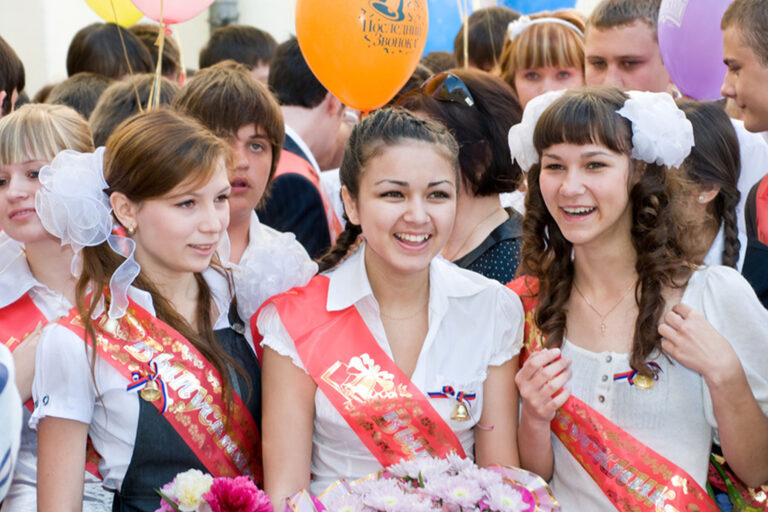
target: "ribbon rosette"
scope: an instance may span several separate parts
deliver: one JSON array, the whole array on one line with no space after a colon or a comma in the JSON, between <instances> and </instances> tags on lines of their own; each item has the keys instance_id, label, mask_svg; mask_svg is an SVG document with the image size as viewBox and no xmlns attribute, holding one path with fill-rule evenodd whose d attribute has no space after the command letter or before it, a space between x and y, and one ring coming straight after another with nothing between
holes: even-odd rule
<instances>
[{"instance_id":1,"label":"ribbon rosette","mask_svg":"<svg viewBox=\"0 0 768 512\"><path fill-rule=\"evenodd\" d=\"M149 373L142 375L141 371L136 371L132 372L132 383L126 387L126 391L139 391L143 399L149 401L153 401L156 399L148 399L146 396L147 387L150 383L154 383L162 398L162 406L160 413L166 412L168 399L166 384L158 371L158 366L156 361L153 360L148 363L149 369Z\"/></svg>"}]
</instances>

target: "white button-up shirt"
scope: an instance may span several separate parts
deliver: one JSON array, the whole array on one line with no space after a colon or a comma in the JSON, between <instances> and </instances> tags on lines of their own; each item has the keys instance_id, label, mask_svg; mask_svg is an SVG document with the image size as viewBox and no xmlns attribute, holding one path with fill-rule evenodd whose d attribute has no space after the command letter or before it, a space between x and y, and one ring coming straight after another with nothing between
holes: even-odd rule
<instances>
[{"instance_id":1,"label":"white button-up shirt","mask_svg":"<svg viewBox=\"0 0 768 512\"><path fill-rule=\"evenodd\" d=\"M430 287L428 314L429 327L411 379L424 395L441 391L443 386L452 386L456 392L477 393L470 408L472 419L468 421L454 421L450 417L456 403L453 399L427 398L433 407L454 431L468 456L472 458L474 442L473 428L482 414L483 400L483 387L488 367L500 365L516 356L521 348L524 319L521 302L513 292L498 283L473 272L461 269L439 257L431 261L429 273ZM319 389L315 396L315 413L311 470L313 477L310 490L316 495L340 477L353 481L382 468L378 462L323 393ZM326 308L330 311L340 311L354 305L379 346L389 357L393 357L380 316L379 306L372 292L365 267L363 246L327 275L330 279ZM291 359L300 369L304 367L274 305L268 303L258 317L258 329L264 337L262 344ZM335 340L329 340L329 350Z\"/></svg>"}]
</instances>

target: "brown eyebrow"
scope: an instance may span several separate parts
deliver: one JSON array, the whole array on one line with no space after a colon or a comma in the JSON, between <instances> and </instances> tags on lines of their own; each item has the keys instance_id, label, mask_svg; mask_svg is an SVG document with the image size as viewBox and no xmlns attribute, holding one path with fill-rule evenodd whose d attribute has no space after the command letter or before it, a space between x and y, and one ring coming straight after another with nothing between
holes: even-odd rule
<instances>
[{"instance_id":1,"label":"brown eyebrow","mask_svg":"<svg viewBox=\"0 0 768 512\"><path fill-rule=\"evenodd\" d=\"M382 183L391 183L399 186L403 186L405 187L409 186L409 183L404 181L395 180L389 179L384 179L375 183L375 185L378 185Z\"/></svg>"}]
</instances>

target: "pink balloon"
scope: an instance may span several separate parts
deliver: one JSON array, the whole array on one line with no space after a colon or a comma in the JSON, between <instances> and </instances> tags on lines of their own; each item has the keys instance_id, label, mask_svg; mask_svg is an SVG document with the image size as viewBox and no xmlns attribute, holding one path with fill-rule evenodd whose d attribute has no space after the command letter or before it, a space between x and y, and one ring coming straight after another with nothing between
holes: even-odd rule
<instances>
[{"instance_id":1,"label":"pink balloon","mask_svg":"<svg viewBox=\"0 0 768 512\"><path fill-rule=\"evenodd\" d=\"M720 90L727 69L723 62L722 32L720 28L720 20L731 0L662 0L658 20L658 40L662 58L672 80L683 94L700 101L721 99Z\"/></svg>"},{"instance_id":2,"label":"pink balloon","mask_svg":"<svg viewBox=\"0 0 768 512\"><path fill-rule=\"evenodd\" d=\"M214 0L163 0L163 11L161 16L161 0L131 0L134 5L146 16L161 23L174 24L186 21L195 17L212 4Z\"/></svg>"}]
</instances>

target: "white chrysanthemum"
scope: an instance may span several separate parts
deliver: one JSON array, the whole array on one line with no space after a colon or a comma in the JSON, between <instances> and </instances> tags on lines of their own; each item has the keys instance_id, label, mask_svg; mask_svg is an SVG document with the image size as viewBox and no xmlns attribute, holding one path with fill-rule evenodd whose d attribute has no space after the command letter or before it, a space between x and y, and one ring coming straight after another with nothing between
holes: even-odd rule
<instances>
[{"instance_id":1,"label":"white chrysanthemum","mask_svg":"<svg viewBox=\"0 0 768 512\"><path fill-rule=\"evenodd\" d=\"M520 512L528 509L528 505L523 501L521 493L508 485L504 484L497 484L489 488L487 492L487 504L493 512Z\"/></svg>"},{"instance_id":2,"label":"white chrysanthemum","mask_svg":"<svg viewBox=\"0 0 768 512\"><path fill-rule=\"evenodd\" d=\"M188 471L178 474L174 480L171 491L173 496L177 499L179 508L184 512L192 512L197 510L203 503L202 496L209 491L213 482L213 476L195 469L190 469Z\"/></svg>"},{"instance_id":3,"label":"white chrysanthemum","mask_svg":"<svg viewBox=\"0 0 768 512\"><path fill-rule=\"evenodd\" d=\"M691 149L694 145L693 127L683 111L679 109L671 96L666 93L659 93L635 91L628 91L629 96L624 105L617 113L632 122L632 139L633 149L630 157L646 162L672 167L678 167L690 153Z\"/></svg>"}]
</instances>

